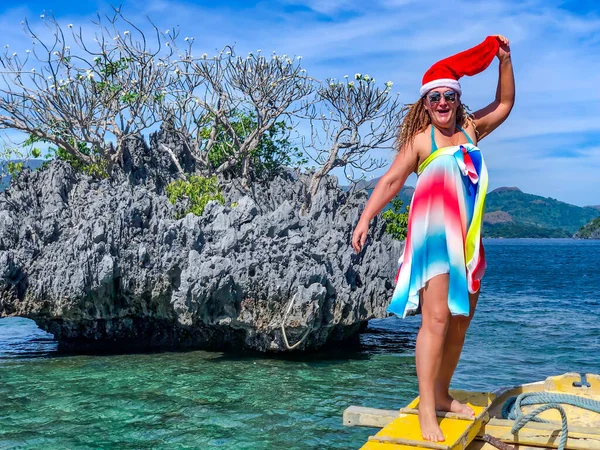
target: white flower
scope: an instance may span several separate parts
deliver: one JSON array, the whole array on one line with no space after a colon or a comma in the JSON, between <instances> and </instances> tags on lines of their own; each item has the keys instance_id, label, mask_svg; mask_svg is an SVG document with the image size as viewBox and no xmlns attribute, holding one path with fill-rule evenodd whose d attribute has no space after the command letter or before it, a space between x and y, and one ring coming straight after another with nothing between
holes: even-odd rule
<instances>
[{"instance_id":1,"label":"white flower","mask_svg":"<svg viewBox=\"0 0 600 450\"><path fill-rule=\"evenodd\" d=\"M306 72L306 69L301 69L300 72L302 73Z\"/></svg>"},{"instance_id":2,"label":"white flower","mask_svg":"<svg viewBox=\"0 0 600 450\"><path fill-rule=\"evenodd\" d=\"M35 73L36 72L35 68L30 71L33 73Z\"/></svg>"},{"instance_id":3,"label":"white flower","mask_svg":"<svg viewBox=\"0 0 600 450\"><path fill-rule=\"evenodd\" d=\"M3 47L6 48L10 47L9 46L9 44L7 44Z\"/></svg>"},{"instance_id":4,"label":"white flower","mask_svg":"<svg viewBox=\"0 0 600 450\"><path fill-rule=\"evenodd\" d=\"M349 87L353 88L354 86L354 82L349 82L348 85Z\"/></svg>"},{"instance_id":5,"label":"white flower","mask_svg":"<svg viewBox=\"0 0 600 450\"><path fill-rule=\"evenodd\" d=\"M136 78L135 80L134 78L132 81L133 84L136 84L137 82Z\"/></svg>"},{"instance_id":6,"label":"white flower","mask_svg":"<svg viewBox=\"0 0 600 450\"><path fill-rule=\"evenodd\" d=\"M202 59L206 59L207 58L207 54L205 53L202 54Z\"/></svg>"},{"instance_id":7,"label":"white flower","mask_svg":"<svg viewBox=\"0 0 600 450\"><path fill-rule=\"evenodd\" d=\"M185 41L189 41L189 37L185 37L184 41L185 39Z\"/></svg>"},{"instance_id":8,"label":"white flower","mask_svg":"<svg viewBox=\"0 0 600 450\"><path fill-rule=\"evenodd\" d=\"M368 82L370 79L369 75L367 74L365 74L363 78L364 80Z\"/></svg>"},{"instance_id":9,"label":"white flower","mask_svg":"<svg viewBox=\"0 0 600 450\"><path fill-rule=\"evenodd\" d=\"M347 79L348 79L348 75L345 75L344 78Z\"/></svg>"},{"instance_id":10,"label":"white flower","mask_svg":"<svg viewBox=\"0 0 600 450\"><path fill-rule=\"evenodd\" d=\"M30 50L26 50L26 53L30 53Z\"/></svg>"},{"instance_id":11,"label":"white flower","mask_svg":"<svg viewBox=\"0 0 600 450\"><path fill-rule=\"evenodd\" d=\"M170 46L170 43L168 42L165 43L166 46Z\"/></svg>"},{"instance_id":12,"label":"white flower","mask_svg":"<svg viewBox=\"0 0 600 450\"><path fill-rule=\"evenodd\" d=\"M51 89L55 88L55 86L53 83L50 87Z\"/></svg>"},{"instance_id":13,"label":"white flower","mask_svg":"<svg viewBox=\"0 0 600 450\"><path fill-rule=\"evenodd\" d=\"M170 32L171 31L167 29L165 32L165 34L169 34Z\"/></svg>"},{"instance_id":14,"label":"white flower","mask_svg":"<svg viewBox=\"0 0 600 450\"><path fill-rule=\"evenodd\" d=\"M12 56L14 57L18 55L17 54L15 51Z\"/></svg>"},{"instance_id":15,"label":"white flower","mask_svg":"<svg viewBox=\"0 0 600 450\"><path fill-rule=\"evenodd\" d=\"M65 46L65 50L68 50L66 51L70 50L70 46Z\"/></svg>"},{"instance_id":16,"label":"white flower","mask_svg":"<svg viewBox=\"0 0 600 450\"><path fill-rule=\"evenodd\" d=\"M302 59L302 56L297 56L297 59L300 60Z\"/></svg>"},{"instance_id":17,"label":"white flower","mask_svg":"<svg viewBox=\"0 0 600 450\"><path fill-rule=\"evenodd\" d=\"M332 87L336 85L335 84L334 82L330 82L330 86Z\"/></svg>"},{"instance_id":18,"label":"white flower","mask_svg":"<svg viewBox=\"0 0 600 450\"><path fill-rule=\"evenodd\" d=\"M39 16L41 17L39 18L44 19L45 15L43 14Z\"/></svg>"},{"instance_id":19,"label":"white flower","mask_svg":"<svg viewBox=\"0 0 600 450\"><path fill-rule=\"evenodd\" d=\"M53 54L56 56L59 56L59 52L57 51L56 50Z\"/></svg>"},{"instance_id":20,"label":"white flower","mask_svg":"<svg viewBox=\"0 0 600 450\"><path fill-rule=\"evenodd\" d=\"M361 80L362 75L360 73L356 73L355 75L355 79L359 80L360 78Z\"/></svg>"},{"instance_id":21,"label":"white flower","mask_svg":"<svg viewBox=\"0 0 600 450\"><path fill-rule=\"evenodd\" d=\"M125 35L129 35L130 33L130 32L126 30L126 32L125 30L123 34Z\"/></svg>"},{"instance_id":22,"label":"white flower","mask_svg":"<svg viewBox=\"0 0 600 450\"><path fill-rule=\"evenodd\" d=\"M260 49L258 49L257 52L259 53L263 50Z\"/></svg>"},{"instance_id":23,"label":"white flower","mask_svg":"<svg viewBox=\"0 0 600 450\"><path fill-rule=\"evenodd\" d=\"M288 64L292 64L292 60L290 58L286 58L287 65Z\"/></svg>"},{"instance_id":24,"label":"white flower","mask_svg":"<svg viewBox=\"0 0 600 450\"><path fill-rule=\"evenodd\" d=\"M98 62L102 59L99 57L95 57L94 60L94 62Z\"/></svg>"},{"instance_id":25,"label":"white flower","mask_svg":"<svg viewBox=\"0 0 600 450\"><path fill-rule=\"evenodd\" d=\"M47 79L50 80L54 78L52 76L48 76Z\"/></svg>"},{"instance_id":26,"label":"white flower","mask_svg":"<svg viewBox=\"0 0 600 450\"><path fill-rule=\"evenodd\" d=\"M385 85L387 88L391 88L393 84L393 82L391 81L389 81L385 83Z\"/></svg>"},{"instance_id":27,"label":"white flower","mask_svg":"<svg viewBox=\"0 0 600 450\"><path fill-rule=\"evenodd\" d=\"M69 29L70 28L74 27L73 26L72 22L71 24L68 24Z\"/></svg>"}]
</instances>

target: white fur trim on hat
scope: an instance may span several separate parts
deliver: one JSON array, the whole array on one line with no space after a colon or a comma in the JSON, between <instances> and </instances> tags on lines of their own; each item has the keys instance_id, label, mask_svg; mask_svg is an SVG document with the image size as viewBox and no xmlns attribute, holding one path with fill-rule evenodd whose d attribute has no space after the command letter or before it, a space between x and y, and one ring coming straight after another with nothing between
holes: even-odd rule
<instances>
[{"instance_id":1,"label":"white fur trim on hat","mask_svg":"<svg viewBox=\"0 0 600 450\"><path fill-rule=\"evenodd\" d=\"M422 97L430 90L439 87L447 87L453 89L461 95L462 93L461 87L459 82L454 79L449 78L447 79L441 79L433 80L423 85L420 89L420 96Z\"/></svg>"}]
</instances>

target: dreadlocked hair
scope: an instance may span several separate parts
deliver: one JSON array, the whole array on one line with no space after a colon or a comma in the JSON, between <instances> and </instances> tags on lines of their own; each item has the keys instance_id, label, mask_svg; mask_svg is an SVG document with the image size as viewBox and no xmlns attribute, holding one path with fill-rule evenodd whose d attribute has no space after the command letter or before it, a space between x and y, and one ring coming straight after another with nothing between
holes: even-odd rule
<instances>
[{"instance_id":1,"label":"dreadlocked hair","mask_svg":"<svg viewBox=\"0 0 600 450\"><path fill-rule=\"evenodd\" d=\"M405 106L403 110L404 117L394 147L398 153L405 146L412 144L416 135L426 130L431 123L430 117L424 106L424 97L422 97L416 102ZM456 124L464 128L472 124L475 131L476 136L478 135L472 114L466 105L460 103L457 110Z\"/></svg>"}]
</instances>

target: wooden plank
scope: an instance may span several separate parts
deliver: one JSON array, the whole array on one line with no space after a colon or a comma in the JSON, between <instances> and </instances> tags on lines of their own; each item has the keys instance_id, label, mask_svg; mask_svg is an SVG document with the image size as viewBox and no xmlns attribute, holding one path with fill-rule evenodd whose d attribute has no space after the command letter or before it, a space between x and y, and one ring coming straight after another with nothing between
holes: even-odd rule
<instances>
[{"instance_id":1,"label":"wooden plank","mask_svg":"<svg viewBox=\"0 0 600 450\"><path fill-rule=\"evenodd\" d=\"M505 442L514 444L536 446L548 448L557 448L561 435L561 430L560 425L544 423L535 423L531 422L520 430L515 436L511 431L513 421L498 419L492 419L479 430L478 437L479 440L485 434L489 434ZM566 448L570 450L600 450L600 430L584 427L572 427L569 431ZM502 423L498 423L499 421L508 422L508 424Z\"/></svg>"},{"instance_id":2,"label":"wooden plank","mask_svg":"<svg viewBox=\"0 0 600 450\"><path fill-rule=\"evenodd\" d=\"M469 444L474 440L475 440L480 430L485 423L489 420L489 416L485 408L481 413L477 415L474 421L472 421L472 425L468 426L463 433L452 447L452 450L462 450L466 449Z\"/></svg>"},{"instance_id":3,"label":"wooden plank","mask_svg":"<svg viewBox=\"0 0 600 450\"><path fill-rule=\"evenodd\" d=\"M569 433L582 434L600 439L600 428L596 427L589 427L573 426L569 425ZM549 431L556 430L560 431L561 425L557 423L548 423L530 422L523 428L530 428L538 430L544 430ZM488 425L493 426L512 428L514 421L505 419L491 418L488 423Z\"/></svg>"},{"instance_id":4,"label":"wooden plank","mask_svg":"<svg viewBox=\"0 0 600 450\"><path fill-rule=\"evenodd\" d=\"M444 411L436 411L436 415L437 417L457 419L463 420L474 421L476 416L470 415L450 412ZM401 408L399 413L406 414L418 414L418 409L412 408Z\"/></svg>"},{"instance_id":5,"label":"wooden plank","mask_svg":"<svg viewBox=\"0 0 600 450\"><path fill-rule=\"evenodd\" d=\"M487 413L491 400L488 393L475 393L465 392L461 395L466 398L466 403L476 412L476 417L469 416L469 420L459 419L455 417L447 417L447 413L440 413L437 420L445 438L444 442L434 443L427 441L422 438L417 412L419 398L414 399L407 407L409 414L397 412L398 417L394 419L382 429L363 446L363 450L416 450L420 448L455 450L465 450L470 443L475 439L482 424L490 418ZM389 420L391 414L383 416Z\"/></svg>"},{"instance_id":6,"label":"wooden plank","mask_svg":"<svg viewBox=\"0 0 600 450\"><path fill-rule=\"evenodd\" d=\"M359 426L368 427L383 428L400 415L399 410L388 410L355 406L350 406L343 412L343 424L346 426Z\"/></svg>"},{"instance_id":7,"label":"wooden plank","mask_svg":"<svg viewBox=\"0 0 600 450\"><path fill-rule=\"evenodd\" d=\"M430 449L435 450L450 450L450 447L448 445L422 440L414 440L396 437L386 436L370 436L368 439L369 442L374 442L389 443L398 445L414 447Z\"/></svg>"}]
</instances>

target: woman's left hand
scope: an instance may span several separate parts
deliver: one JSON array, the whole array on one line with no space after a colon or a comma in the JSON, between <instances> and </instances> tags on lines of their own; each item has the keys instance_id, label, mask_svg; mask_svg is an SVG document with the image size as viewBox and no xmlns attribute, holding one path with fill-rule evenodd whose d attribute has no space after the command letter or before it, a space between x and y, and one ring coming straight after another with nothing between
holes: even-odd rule
<instances>
[{"instance_id":1,"label":"woman's left hand","mask_svg":"<svg viewBox=\"0 0 600 450\"><path fill-rule=\"evenodd\" d=\"M498 51L496 55L499 59L503 59L507 57L510 57L510 51L509 40L505 36L499 35L494 35L498 40L500 44Z\"/></svg>"}]
</instances>

